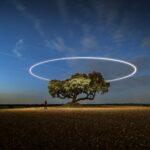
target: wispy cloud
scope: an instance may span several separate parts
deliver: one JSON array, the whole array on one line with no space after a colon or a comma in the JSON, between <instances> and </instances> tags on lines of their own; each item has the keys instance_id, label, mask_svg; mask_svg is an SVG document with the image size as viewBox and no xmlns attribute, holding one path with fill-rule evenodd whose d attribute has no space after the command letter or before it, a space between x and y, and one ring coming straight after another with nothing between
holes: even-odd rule
<instances>
[{"instance_id":1,"label":"wispy cloud","mask_svg":"<svg viewBox=\"0 0 150 150\"><path fill-rule=\"evenodd\" d=\"M25 49L24 44L24 38L23 40L22 38L18 40L15 44L14 48L9 52L0 51L0 55L6 56L14 58L22 58L23 55L22 54L23 50Z\"/></svg>"},{"instance_id":2,"label":"wispy cloud","mask_svg":"<svg viewBox=\"0 0 150 150\"><path fill-rule=\"evenodd\" d=\"M20 1L16 0L14 0L13 3L17 10L21 13L28 19L33 23L34 27L43 38L44 34L44 33L41 27L40 20L36 18L27 10L26 6L21 3Z\"/></svg>"},{"instance_id":3,"label":"wispy cloud","mask_svg":"<svg viewBox=\"0 0 150 150\"><path fill-rule=\"evenodd\" d=\"M20 2L21 1L15 0L13 2L13 3L17 10L22 14L29 20L32 22L34 28L39 34L43 40L46 46L48 45L46 44L50 42L49 41L46 36L44 31L41 25L41 23L40 19L36 18L33 14L28 11L27 7Z\"/></svg>"},{"instance_id":4,"label":"wispy cloud","mask_svg":"<svg viewBox=\"0 0 150 150\"><path fill-rule=\"evenodd\" d=\"M86 35L81 38L79 40L80 47L76 48L75 48L72 46L71 46L68 44L66 42L62 37L58 36L56 36L53 40L49 41L47 41L47 47L49 47L51 49L55 50L59 52L65 52L65 51L69 53L67 54L74 54L72 53L77 54L78 52L85 51L89 51L99 49L100 47L97 40L95 36L90 35Z\"/></svg>"},{"instance_id":5,"label":"wispy cloud","mask_svg":"<svg viewBox=\"0 0 150 150\"><path fill-rule=\"evenodd\" d=\"M18 57L12 54L7 53L2 51L0 51L0 55L11 57L16 58Z\"/></svg>"},{"instance_id":6,"label":"wispy cloud","mask_svg":"<svg viewBox=\"0 0 150 150\"><path fill-rule=\"evenodd\" d=\"M146 48L150 48L150 37L147 37L146 39L145 37L142 43L142 47Z\"/></svg>"},{"instance_id":7,"label":"wispy cloud","mask_svg":"<svg viewBox=\"0 0 150 150\"><path fill-rule=\"evenodd\" d=\"M16 43L14 49L12 50L13 54L19 58L23 57L22 56L22 52L24 48L24 39L19 39Z\"/></svg>"},{"instance_id":8,"label":"wispy cloud","mask_svg":"<svg viewBox=\"0 0 150 150\"><path fill-rule=\"evenodd\" d=\"M98 44L96 38L93 36L86 36L82 39L81 43L83 47L83 49L90 50L90 49L94 49L98 47Z\"/></svg>"},{"instance_id":9,"label":"wispy cloud","mask_svg":"<svg viewBox=\"0 0 150 150\"><path fill-rule=\"evenodd\" d=\"M16 0L13 0L13 3L18 11L25 12L26 11L26 7Z\"/></svg>"},{"instance_id":10,"label":"wispy cloud","mask_svg":"<svg viewBox=\"0 0 150 150\"><path fill-rule=\"evenodd\" d=\"M67 45L63 39L64 38L62 38L58 36L56 38L52 40L47 42L46 45L47 43L47 47L49 47L51 49L56 50L60 52L65 51L73 51L74 49Z\"/></svg>"},{"instance_id":11,"label":"wispy cloud","mask_svg":"<svg viewBox=\"0 0 150 150\"><path fill-rule=\"evenodd\" d=\"M64 22L67 23L68 21L68 15L66 7L66 0L56 0L60 13L61 16Z\"/></svg>"},{"instance_id":12,"label":"wispy cloud","mask_svg":"<svg viewBox=\"0 0 150 150\"><path fill-rule=\"evenodd\" d=\"M121 2L123 1L113 0L114 1L105 0L97 1L95 0L93 4L94 9L96 13L95 16L96 16L97 24L99 24L99 26L103 26L103 30L104 32L110 34L108 35L112 37L112 42L118 46L119 46L123 45L127 37L131 40L133 41L134 38L137 33L138 35L137 28L137 23L136 21L138 20L136 11L138 10L138 6L140 9L140 6L137 5L138 2L134 5L126 9L125 8L125 3ZM99 28L100 30L101 32L101 28ZM120 17L121 16L123 17Z\"/></svg>"},{"instance_id":13,"label":"wispy cloud","mask_svg":"<svg viewBox=\"0 0 150 150\"><path fill-rule=\"evenodd\" d=\"M150 67L149 63L150 65L150 60L148 56L144 55L140 55L140 56L135 57L133 61L133 63L137 66L138 70L139 73L143 75L144 74L150 73Z\"/></svg>"},{"instance_id":14,"label":"wispy cloud","mask_svg":"<svg viewBox=\"0 0 150 150\"><path fill-rule=\"evenodd\" d=\"M46 36L41 24L40 19L36 18L32 13L30 13L26 6L19 1L18 0L14 0L13 3L17 10L21 13L29 20L32 22L34 28L39 34L43 40L43 41L45 44L45 46L51 50L55 50L59 52L62 51L66 51L71 53L75 50L77 52L73 47L66 44L66 41L59 36L56 37L51 40L48 39L47 36ZM78 22L80 28L84 29L82 30L83 34L83 37L80 38L78 44L80 43L81 45L79 46L82 46L78 48L78 51L85 50L101 49L99 48L101 47L99 44L96 37L92 34L91 35L92 31L91 27L88 23L82 22L80 19ZM113 10L109 12L114 12L112 16L112 13L108 13L110 14L110 16L106 13L105 9L107 5L103 8L101 5L101 3L98 4L95 4L95 8L97 8L96 6L103 9L96 9L98 14L97 20L104 20L104 18L108 18L109 19L104 21L106 22L110 25L114 20L117 12ZM57 1L58 8L63 19L65 23L68 22L69 19L67 11L67 7L66 0L57 0L56 3ZM120 42L121 37L123 34L120 33L118 30L114 36L114 38L119 44ZM90 12L91 10L86 10L84 14L85 16L87 12L88 11ZM112 6L112 4L109 5ZM116 6L115 4L114 7ZM68 36L69 38L69 35Z\"/></svg>"}]
</instances>

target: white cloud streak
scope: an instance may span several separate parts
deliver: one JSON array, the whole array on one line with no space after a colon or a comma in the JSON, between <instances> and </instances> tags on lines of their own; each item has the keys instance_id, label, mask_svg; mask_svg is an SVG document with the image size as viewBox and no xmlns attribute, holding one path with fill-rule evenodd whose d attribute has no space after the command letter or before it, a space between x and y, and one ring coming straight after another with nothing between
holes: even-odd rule
<instances>
[{"instance_id":1,"label":"white cloud streak","mask_svg":"<svg viewBox=\"0 0 150 150\"><path fill-rule=\"evenodd\" d=\"M16 0L14 2L14 4L17 10L21 13L29 20L30 20L33 24L34 29L38 32L40 36L43 40L45 44L45 46L51 50L55 50L60 52L63 51L68 51L73 49L66 45L65 44L64 40L60 37L57 36L57 37L52 40L48 40L42 27L40 21L40 19L35 18L35 16L27 11L27 9L23 4ZM64 0L62 1L58 0L57 2L59 6L60 12L62 12L62 14L64 21L67 20L67 16L65 10L65 2Z\"/></svg>"},{"instance_id":2,"label":"white cloud streak","mask_svg":"<svg viewBox=\"0 0 150 150\"><path fill-rule=\"evenodd\" d=\"M46 46L48 45L46 44L50 42L49 41L46 36L41 26L40 19L37 19L34 15L29 12L28 11L26 7L24 6L26 5L24 5L17 0L14 0L13 3L17 10L22 14L29 20L32 22L34 28L39 34L43 40Z\"/></svg>"},{"instance_id":3,"label":"white cloud streak","mask_svg":"<svg viewBox=\"0 0 150 150\"><path fill-rule=\"evenodd\" d=\"M66 1L64 0L56 0L60 13L61 16L64 22L67 23L68 21L68 15L66 7Z\"/></svg>"},{"instance_id":4,"label":"white cloud streak","mask_svg":"<svg viewBox=\"0 0 150 150\"><path fill-rule=\"evenodd\" d=\"M19 58L23 57L22 56L22 51L24 48L24 39L19 39L16 43L16 44L12 52L13 52L13 54Z\"/></svg>"},{"instance_id":5,"label":"white cloud streak","mask_svg":"<svg viewBox=\"0 0 150 150\"><path fill-rule=\"evenodd\" d=\"M82 39L81 43L83 47L83 49L89 50L94 49L98 47L98 44L95 37L93 36L86 36Z\"/></svg>"},{"instance_id":6,"label":"white cloud streak","mask_svg":"<svg viewBox=\"0 0 150 150\"><path fill-rule=\"evenodd\" d=\"M142 47L146 48L150 48L150 37L148 37L143 40Z\"/></svg>"},{"instance_id":7,"label":"white cloud streak","mask_svg":"<svg viewBox=\"0 0 150 150\"><path fill-rule=\"evenodd\" d=\"M57 36L56 38L52 40L47 42L47 47L49 47L51 49L56 50L60 52L65 51L74 51L74 49L66 45L64 40L63 39L63 38Z\"/></svg>"},{"instance_id":8,"label":"white cloud streak","mask_svg":"<svg viewBox=\"0 0 150 150\"><path fill-rule=\"evenodd\" d=\"M14 58L22 58L23 54L22 56L22 52L24 49L24 39L19 39L16 43L14 47L11 52L12 53L4 52L5 51L0 51L0 55L6 56Z\"/></svg>"},{"instance_id":9,"label":"white cloud streak","mask_svg":"<svg viewBox=\"0 0 150 150\"><path fill-rule=\"evenodd\" d=\"M0 51L0 55L11 57L16 58L18 57L12 54L7 53L2 51Z\"/></svg>"}]
</instances>

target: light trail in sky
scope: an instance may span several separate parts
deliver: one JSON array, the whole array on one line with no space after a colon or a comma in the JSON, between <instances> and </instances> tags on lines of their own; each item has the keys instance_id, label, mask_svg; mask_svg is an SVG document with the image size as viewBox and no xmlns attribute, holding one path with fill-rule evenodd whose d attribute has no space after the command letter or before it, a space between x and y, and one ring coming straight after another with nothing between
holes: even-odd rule
<instances>
[{"instance_id":1,"label":"light trail in sky","mask_svg":"<svg viewBox=\"0 0 150 150\"><path fill-rule=\"evenodd\" d=\"M134 75L137 71L137 67L131 63L130 63L126 61L117 59L102 57L62 57L64 58L59 58L46 60L41 62L39 62L33 65L29 68L29 73L33 76L39 79L47 81L51 81L49 80L51 79L43 77L35 74L34 72L33 74L33 69L43 64L53 62L67 60L103 60L108 61L121 63L129 66L133 68L133 72L130 73L130 74L120 77L109 80L106 80L106 82L113 82L122 80L130 77Z\"/></svg>"}]
</instances>

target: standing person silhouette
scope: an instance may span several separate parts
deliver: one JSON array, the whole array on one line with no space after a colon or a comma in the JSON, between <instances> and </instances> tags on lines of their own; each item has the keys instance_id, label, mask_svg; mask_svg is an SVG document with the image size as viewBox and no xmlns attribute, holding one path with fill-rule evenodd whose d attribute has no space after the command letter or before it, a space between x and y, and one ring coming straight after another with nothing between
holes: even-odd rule
<instances>
[{"instance_id":1,"label":"standing person silhouette","mask_svg":"<svg viewBox=\"0 0 150 150\"><path fill-rule=\"evenodd\" d=\"M47 109L47 100L45 100L44 105L44 109Z\"/></svg>"}]
</instances>

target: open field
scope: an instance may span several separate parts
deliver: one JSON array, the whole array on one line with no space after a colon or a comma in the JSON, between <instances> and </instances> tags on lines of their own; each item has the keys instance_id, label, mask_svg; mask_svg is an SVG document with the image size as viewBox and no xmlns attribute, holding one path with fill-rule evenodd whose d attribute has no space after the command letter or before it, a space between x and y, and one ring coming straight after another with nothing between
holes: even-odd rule
<instances>
[{"instance_id":1,"label":"open field","mask_svg":"<svg viewBox=\"0 0 150 150\"><path fill-rule=\"evenodd\" d=\"M128 149L135 150L140 149L144 150L146 149L150 150L150 107L138 106L106 106L108 107L80 108L71 108L49 107L46 111L42 108L28 108L6 109L0 109L0 150L36 150L40 149L45 150L51 150L58 149L62 150L73 149L83 150L89 149L93 150L100 149L105 150L109 149L109 150L113 149L117 150L119 149L124 150Z\"/></svg>"}]
</instances>

